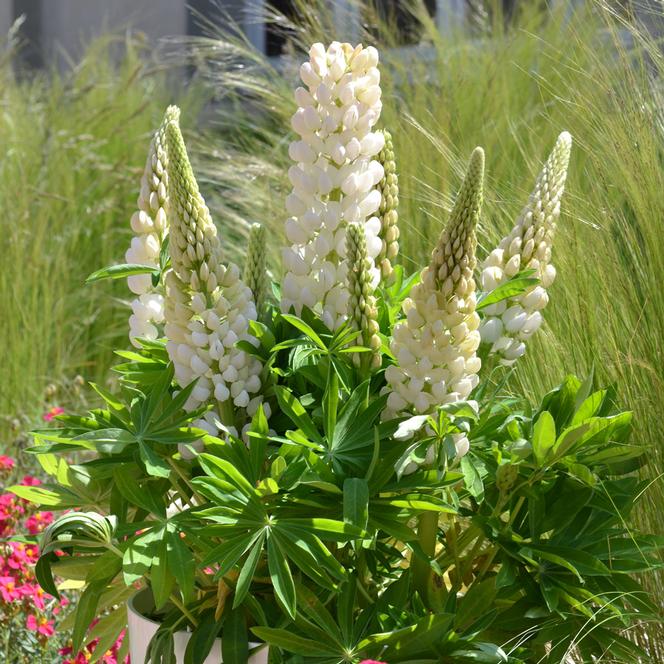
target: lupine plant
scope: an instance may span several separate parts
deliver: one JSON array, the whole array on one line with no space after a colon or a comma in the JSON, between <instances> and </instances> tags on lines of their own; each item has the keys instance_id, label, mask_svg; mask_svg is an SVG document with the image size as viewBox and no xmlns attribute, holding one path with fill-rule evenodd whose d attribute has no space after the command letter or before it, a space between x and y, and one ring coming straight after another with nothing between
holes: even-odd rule
<instances>
[{"instance_id":1,"label":"lupine plant","mask_svg":"<svg viewBox=\"0 0 664 664\"><path fill-rule=\"evenodd\" d=\"M143 183L130 263L100 271L93 278L127 276L138 297L164 297L163 321L135 305L130 336L137 350L120 350L118 394L93 385L105 405L82 416L58 415L61 429L36 431L34 451L56 482L40 487L13 487L16 494L56 509L73 509L44 530L37 573L44 590L57 597L56 578L79 578L86 584L74 618L74 649L79 647L94 616L118 632L125 598L137 587L149 587L161 625L149 649L152 662L173 662L173 632L192 630L185 662L202 662L219 635L225 662L246 662L251 640L267 641L273 662L357 663L367 658L390 662L529 662L605 656L632 663L641 651L628 639L631 624L652 618L657 610L629 574L650 570L662 539L635 533L628 525L629 511L644 488L630 473L641 465L642 451L627 443L632 416L616 409L614 391L569 376L537 405L509 389L510 368L540 324L553 276L551 246L572 142L567 132L560 137L514 230L476 271L476 230L482 207L484 152L473 150L459 194L424 270L407 276L398 259L398 179L389 131L378 129L381 109L377 50L335 43L314 45L300 71L303 87L297 89L286 227L283 281L269 288L264 231L253 229L244 271L222 259L222 243L195 180L174 107L169 109L154 139ZM494 353L502 360L488 373L481 360ZM79 464L68 464L62 455L78 454Z\"/></svg>"}]
</instances>

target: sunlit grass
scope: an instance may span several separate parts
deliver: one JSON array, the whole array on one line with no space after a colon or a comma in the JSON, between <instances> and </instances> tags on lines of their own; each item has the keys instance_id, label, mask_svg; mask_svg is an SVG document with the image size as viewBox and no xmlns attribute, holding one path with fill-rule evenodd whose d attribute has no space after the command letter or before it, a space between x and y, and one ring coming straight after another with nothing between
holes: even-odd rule
<instances>
[{"instance_id":1,"label":"sunlit grass","mask_svg":"<svg viewBox=\"0 0 664 664\"><path fill-rule=\"evenodd\" d=\"M99 267L121 260L130 237L129 219L134 207L151 134L170 99L165 73L151 67L146 45L108 37L92 44L84 58L68 73L15 74L18 59L11 43L0 59L0 234L2 241L2 267L0 271L0 339L2 374L0 385L0 440L6 440L7 425L16 415L31 414L39 407L45 385L80 373L87 379L99 379L110 363L113 346L125 343L126 317L120 298L128 296L123 284L84 286L86 276ZM113 60L125 49L126 55L120 63Z\"/></svg>"}]
</instances>

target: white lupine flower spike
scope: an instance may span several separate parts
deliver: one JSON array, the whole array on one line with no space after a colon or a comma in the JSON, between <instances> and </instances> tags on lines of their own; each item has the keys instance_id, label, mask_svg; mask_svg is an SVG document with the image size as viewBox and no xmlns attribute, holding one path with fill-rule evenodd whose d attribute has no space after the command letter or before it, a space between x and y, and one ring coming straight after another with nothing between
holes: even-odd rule
<instances>
[{"instance_id":1,"label":"white lupine flower spike","mask_svg":"<svg viewBox=\"0 0 664 664\"><path fill-rule=\"evenodd\" d=\"M134 235L125 257L127 263L149 265L158 268L162 244L168 232L168 227L166 211L168 200L168 157L165 138L165 129L168 122L179 117L179 109L172 105L167 110L162 124L152 139L144 171L141 180L141 188L137 204L138 210L133 214L130 222ZM128 286L137 297L131 302L132 314L129 319L130 340L133 345L139 347L138 338L157 339L160 335L160 327L164 320L164 308L163 287L153 288L150 274L141 274L128 277Z\"/></svg>"},{"instance_id":2,"label":"white lupine flower spike","mask_svg":"<svg viewBox=\"0 0 664 664\"><path fill-rule=\"evenodd\" d=\"M290 145L289 154L295 163L288 171L293 188L285 203L289 216L285 229L290 246L284 250L285 275L282 284L282 311L293 309L300 314L303 304L318 312L328 327L336 328L346 320L348 308L348 293L346 287L346 229L349 223L360 222L366 235L372 282L375 288L381 277L375 261L381 250L381 221L377 216L382 194L375 188L384 176L383 168L376 158L384 146L384 134L372 130L379 118L382 106L377 50L334 41L327 49L320 43L314 44L309 51L309 60L300 67L300 75L305 87L299 87L294 94L298 107L292 119L292 127L300 137Z\"/></svg>"},{"instance_id":3,"label":"white lupine flower spike","mask_svg":"<svg viewBox=\"0 0 664 664\"><path fill-rule=\"evenodd\" d=\"M385 145L377 157L384 169L384 176L377 186L381 194L381 201L379 209L379 214L381 221L381 250L375 261L381 272L381 277L384 281L389 279L393 270L393 263L398 256L399 246L398 241L399 237L398 218L398 176L396 172L393 143L391 134L387 130L383 130Z\"/></svg>"},{"instance_id":4,"label":"white lupine flower spike","mask_svg":"<svg viewBox=\"0 0 664 664\"><path fill-rule=\"evenodd\" d=\"M538 330L542 323L542 311L548 303L547 289L553 284L556 272L551 260L553 238L560 211L573 137L567 132L562 132L558 138L553 150L539 175L528 202L510 233L501 240L497 248L492 251L482 265L481 284L484 292L490 292L521 271L528 269L534 270L534 276L539 279L539 284L519 295L486 307L480 329L482 342L490 346L489 352L498 356L502 364L511 365L526 352L525 342Z\"/></svg>"},{"instance_id":5,"label":"white lupine flower spike","mask_svg":"<svg viewBox=\"0 0 664 664\"><path fill-rule=\"evenodd\" d=\"M367 255L366 238L362 227L357 223L353 223L348 226L346 236L347 246L349 306L348 313L349 321L352 327L360 332L360 337L355 341L354 345L360 344L371 349L371 352L355 353L353 357L354 363L364 369L375 369L381 366L379 327L377 320L376 300L370 277L371 262Z\"/></svg>"},{"instance_id":6,"label":"white lupine flower spike","mask_svg":"<svg viewBox=\"0 0 664 664\"><path fill-rule=\"evenodd\" d=\"M252 414L260 403L260 361L236 347L236 342L241 339L256 343L248 330L248 321L256 318L256 310L251 291L240 278L239 269L233 263L224 264L221 259L221 247L217 232L193 174L177 119L171 119L166 130L169 160L170 203L169 207L171 270L166 277L166 323L167 351L174 364L176 380L182 388L197 378L197 383L185 407L191 410L203 404L218 404L217 415L223 425L237 435L235 426L243 422L243 413ZM197 425L217 435L213 412L207 419L196 421Z\"/></svg>"},{"instance_id":7,"label":"white lupine flower spike","mask_svg":"<svg viewBox=\"0 0 664 664\"><path fill-rule=\"evenodd\" d=\"M251 290L257 310L260 314L268 294L269 280L268 280L266 256L267 240L265 227L257 223L251 225L248 243L243 277L244 281Z\"/></svg>"},{"instance_id":8,"label":"white lupine flower spike","mask_svg":"<svg viewBox=\"0 0 664 664\"><path fill-rule=\"evenodd\" d=\"M480 341L474 277L476 240L475 229L479 218L483 193L484 151L477 147L472 153L466 175L449 220L432 255L430 265L422 271L421 280L412 290L410 296L404 300L402 308L406 318L394 327L391 350L397 362L386 370L389 393L385 416L390 417L433 413L439 405L467 399L478 382L478 374L481 364L476 352Z\"/></svg>"}]
</instances>

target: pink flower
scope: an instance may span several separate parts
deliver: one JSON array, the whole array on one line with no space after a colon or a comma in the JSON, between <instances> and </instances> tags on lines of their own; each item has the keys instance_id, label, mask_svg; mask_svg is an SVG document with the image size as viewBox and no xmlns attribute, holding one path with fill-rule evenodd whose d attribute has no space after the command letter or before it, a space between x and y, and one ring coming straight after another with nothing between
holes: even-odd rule
<instances>
[{"instance_id":1,"label":"pink flower","mask_svg":"<svg viewBox=\"0 0 664 664\"><path fill-rule=\"evenodd\" d=\"M11 522L24 513L24 509L18 502L16 498L13 494L6 493L4 494L0 494L0 521L6 520Z\"/></svg>"},{"instance_id":2,"label":"pink flower","mask_svg":"<svg viewBox=\"0 0 664 664\"><path fill-rule=\"evenodd\" d=\"M43 529L53 521L53 513L49 511L44 512L38 512L26 519L25 526L31 535L35 535L42 531Z\"/></svg>"},{"instance_id":3,"label":"pink flower","mask_svg":"<svg viewBox=\"0 0 664 664\"><path fill-rule=\"evenodd\" d=\"M45 599L50 597L37 583L26 583L19 589L24 598L28 598L35 607L41 611L45 611Z\"/></svg>"},{"instance_id":4,"label":"pink flower","mask_svg":"<svg viewBox=\"0 0 664 664\"><path fill-rule=\"evenodd\" d=\"M5 455L0 455L0 471L8 471L13 468L15 464L15 460Z\"/></svg>"},{"instance_id":5,"label":"pink flower","mask_svg":"<svg viewBox=\"0 0 664 664\"><path fill-rule=\"evenodd\" d=\"M61 407L55 406L50 408L47 412L42 415L44 421L50 422L56 417L64 413L64 409Z\"/></svg>"},{"instance_id":6,"label":"pink flower","mask_svg":"<svg viewBox=\"0 0 664 664\"><path fill-rule=\"evenodd\" d=\"M95 639L86 645L84 649L75 656L70 645L59 650L59 654L63 656L67 656L67 658L62 660L62 664L87 664L98 645L99 640ZM123 630L116 641L101 657L98 661L102 664L120 664L129 662L128 656L124 660L118 659L118 652L122 644L126 632Z\"/></svg>"},{"instance_id":7,"label":"pink flower","mask_svg":"<svg viewBox=\"0 0 664 664\"><path fill-rule=\"evenodd\" d=\"M26 475L20 483L21 485L28 486L36 486L41 484L41 480L33 476L27 475Z\"/></svg>"},{"instance_id":8,"label":"pink flower","mask_svg":"<svg viewBox=\"0 0 664 664\"><path fill-rule=\"evenodd\" d=\"M36 631L41 634L48 637L52 636L55 632L54 627L54 621L48 619L44 616L37 617L31 614L27 616L26 625L27 628L32 631Z\"/></svg>"},{"instance_id":9,"label":"pink flower","mask_svg":"<svg viewBox=\"0 0 664 664\"><path fill-rule=\"evenodd\" d=\"M12 541L8 543L11 550L10 556L7 558L6 562L9 567L16 570L21 570L36 564L39 557L38 547L34 545L26 545L25 543Z\"/></svg>"},{"instance_id":10,"label":"pink flower","mask_svg":"<svg viewBox=\"0 0 664 664\"><path fill-rule=\"evenodd\" d=\"M359 664L387 664L384 662L380 662L376 660L364 660Z\"/></svg>"},{"instance_id":11,"label":"pink flower","mask_svg":"<svg viewBox=\"0 0 664 664\"><path fill-rule=\"evenodd\" d=\"M0 579L0 594L5 602L9 603L21 598L21 594L16 585L16 579L12 576L2 576Z\"/></svg>"}]
</instances>

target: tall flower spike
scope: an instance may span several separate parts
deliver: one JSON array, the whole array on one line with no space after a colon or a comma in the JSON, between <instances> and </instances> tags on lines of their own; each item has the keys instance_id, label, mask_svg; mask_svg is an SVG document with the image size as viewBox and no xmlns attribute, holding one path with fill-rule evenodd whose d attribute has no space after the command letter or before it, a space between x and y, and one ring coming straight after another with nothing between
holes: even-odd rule
<instances>
[{"instance_id":1,"label":"tall flower spike","mask_svg":"<svg viewBox=\"0 0 664 664\"><path fill-rule=\"evenodd\" d=\"M125 257L126 262L153 266L158 269L161 247L168 230L166 211L168 199L168 157L165 141L165 129L168 122L179 117L179 109L172 105L167 110L161 125L152 140L141 182L141 189L137 204L138 209L131 217L131 227L135 234ZM139 346L137 338L155 339L160 335L159 326L164 321L164 308L163 287L153 288L150 274L128 276L128 286L137 297L131 302L132 314L129 319L130 339L133 345Z\"/></svg>"},{"instance_id":2,"label":"tall flower spike","mask_svg":"<svg viewBox=\"0 0 664 664\"><path fill-rule=\"evenodd\" d=\"M353 223L348 226L346 236L347 249L349 302L348 317L352 328L360 332L360 343L365 346L371 348L371 352L354 354L353 359L358 367L375 369L379 367L381 363L380 349L381 345L377 315L376 302L370 276L371 262L367 254L366 239L363 228L358 223Z\"/></svg>"},{"instance_id":3,"label":"tall flower spike","mask_svg":"<svg viewBox=\"0 0 664 664\"><path fill-rule=\"evenodd\" d=\"M562 132L558 138L553 150L539 175L528 202L511 231L489 255L482 266L481 281L483 291L490 292L522 270L533 269L540 283L521 294L485 308L480 330L483 343L490 344L490 353L499 355L502 363L510 365L526 352L525 342L539 329L543 320L541 312L548 303L548 289L555 279L556 271L551 263L552 243L560 208L570 156L572 137L568 132Z\"/></svg>"},{"instance_id":4,"label":"tall flower spike","mask_svg":"<svg viewBox=\"0 0 664 664\"><path fill-rule=\"evenodd\" d=\"M381 201L379 209L379 216L381 220L381 250L376 259L376 265L381 270L381 279L386 280L391 276L393 269L393 262L397 257L399 249L398 241L399 237L398 218L398 183L392 138L390 132L383 130L385 145L377 157L384 170L384 175L377 187L381 194Z\"/></svg>"},{"instance_id":5,"label":"tall flower spike","mask_svg":"<svg viewBox=\"0 0 664 664\"><path fill-rule=\"evenodd\" d=\"M257 223L251 225L248 243L246 259L243 275L244 281L251 290L256 307L257 312L261 312L264 303L268 293L268 284L266 258L266 243L267 241L265 227Z\"/></svg>"},{"instance_id":6,"label":"tall flower spike","mask_svg":"<svg viewBox=\"0 0 664 664\"><path fill-rule=\"evenodd\" d=\"M410 297L404 300L402 307L406 319L395 326L391 348L397 362L386 370L389 393L385 416L392 417L411 413L428 415L439 405L468 398L478 381L477 376L481 363L476 353L480 339L478 329L479 317L475 310L476 300L474 277L476 240L475 230L479 217L482 201L484 165L484 151L477 147L472 153L466 175L446 228L441 235L428 267L423 270L420 283L413 287Z\"/></svg>"},{"instance_id":7,"label":"tall flower spike","mask_svg":"<svg viewBox=\"0 0 664 664\"><path fill-rule=\"evenodd\" d=\"M220 421L229 428L235 426L237 409L252 415L262 399L259 395L261 363L235 346L240 338L255 343L248 331L248 321L256 318L256 310L250 289L241 281L238 267L231 263L225 265L221 259L221 248L216 230L194 177L178 122L175 117L167 124L166 135L169 157L170 197L169 201L171 269L166 280L166 321L167 351L174 364L176 378L182 388L197 378L197 383L185 407L190 410L202 404L218 401ZM212 416L206 421L198 421L198 425L216 434Z\"/></svg>"},{"instance_id":8,"label":"tall flower spike","mask_svg":"<svg viewBox=\"0 0 664 664\"><path fill-rule=\"evenodd\" d=\"M373 286L380 281L380 272L373 262L381 250L381 220L376 216L381 200L380 192L375 188L384 176L383 167L375 158L384 146L383 133L371 131L379 118L381 110L380 74L377 67L378 53L375 48L333 42L327 49L321 44L314 44L309 53L309 60L300 67L300 75L305 87L296 89L295 96L298 107L292 119L292 127L300 137L290 145L289 153L295 164L288 170L293 192L287 197L286 207L290 217L284 226L290 246L284 250L285 275L282 284L282 310L287 311L293 306L298 314L304 305L319 312L328 328L338 327L346 318L349 305L345 271L346 227L353 222L361 223L367 238L367 251L372 264L370 270Z\"/></svg>"}]
</instances>

